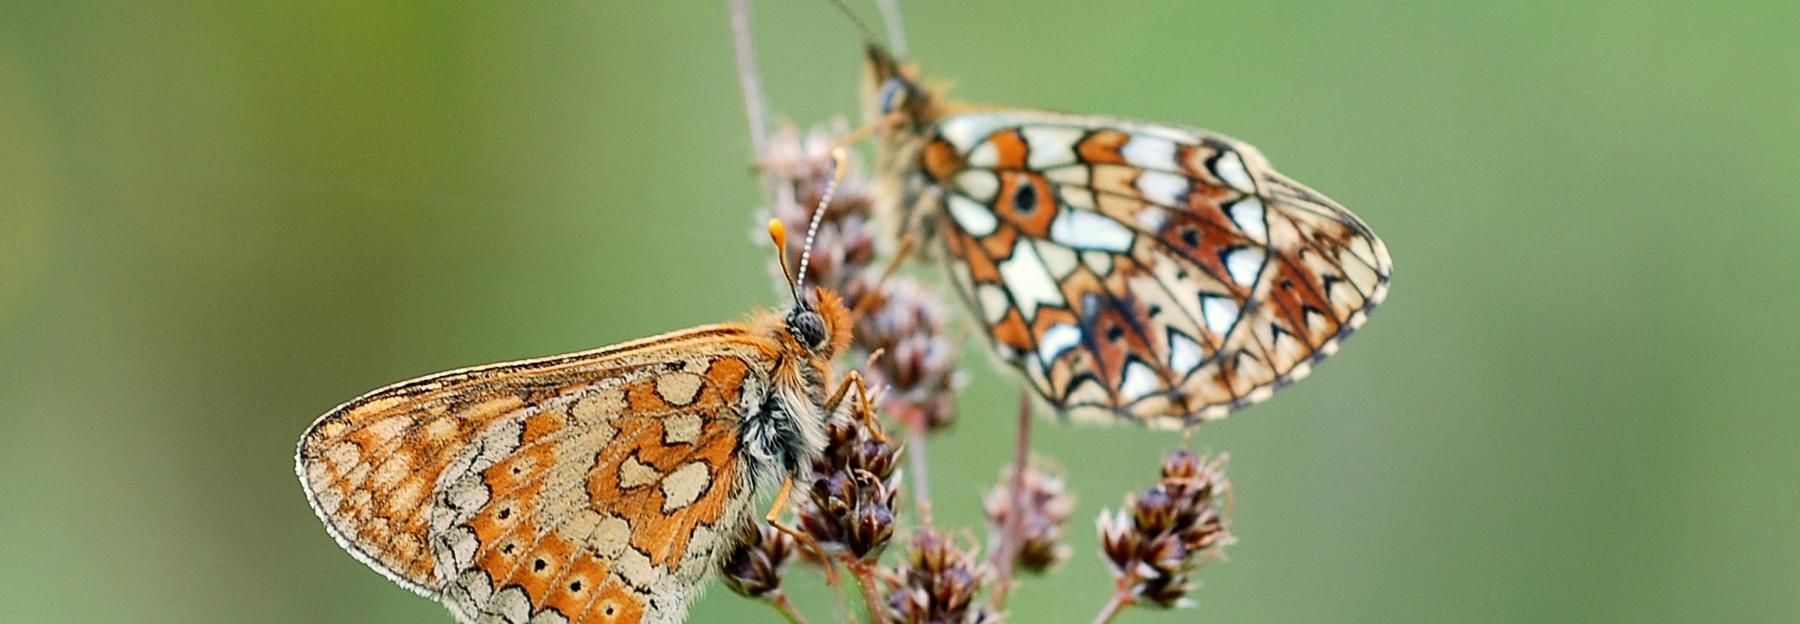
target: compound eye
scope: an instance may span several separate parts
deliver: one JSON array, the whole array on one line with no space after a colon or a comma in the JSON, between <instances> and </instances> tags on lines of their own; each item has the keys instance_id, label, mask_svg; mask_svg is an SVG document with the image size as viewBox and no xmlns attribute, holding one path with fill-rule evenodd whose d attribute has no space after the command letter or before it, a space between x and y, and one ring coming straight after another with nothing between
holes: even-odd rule
<instances>
[{"instance_id":1,"label":"compound eye","mask_svg":"<svg viewBox=\"0 0 1800 624\"><path fill-rule=\"evenodd\" d=\"M790 317L788 323L790 333L799 341L808 348L815 351L823 348L828 338L825 323L820 315L812 311L800 311Z\"/></svg>"},{"instance_id":2,"label":"compound eye","mask_svg":"<svg viewBox=\"0 0 1800 624\"><path fill-rule=\"evenodd\" d=\"M891 113L906 105L910 90L909 85L899 78L889 78L882 85L878 100L881 114Z\"/></svg>"}]
</instances>

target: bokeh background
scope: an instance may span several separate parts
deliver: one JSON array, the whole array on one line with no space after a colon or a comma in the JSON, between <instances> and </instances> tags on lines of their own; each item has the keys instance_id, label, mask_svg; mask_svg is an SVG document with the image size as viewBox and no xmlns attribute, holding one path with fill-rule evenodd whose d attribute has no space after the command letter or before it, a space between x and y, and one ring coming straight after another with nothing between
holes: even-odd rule
<instances>
[{"instance_id":1,"label":"bokeh background","mask_svg":"<svg viewBox=\"0 0 1800 624\"><path fill-rule=\"evenodd\" d=\"M1391 299L1337 357L1275 399L1201 431L1201 446L1230 452L1239 496L1230 560L1204 569L1196 612L1129 612L1120 621L1789 622L1800 619L1800 322L1800 135L1800 6L1790 2L973 3L904 1L913 56L966 99L1146 118L1213 128L1254 141L1285 171L1351 205L1386 238L1398 265ZM294 440L317 414L376 385L441 369L604 344L779 305L751 235L758 196L722 3L549 2L513 5L311 1L252 3L5 3L0 10L0 616L8 622L449 622L442 608L392 585L338 550L308 510L290 466ZM1017 593L1014 622L1088 621L1110 591L1089 524L1097 511L1152 480L1158 455L1177 440L1140 429L1043 426L1038 446L1072 469L1075 559ZM856 111L859 33L825 2L767 2L756 8L760 62L774 108L804 123ZM959 426L930 449L941 520L977 528L979 498L1005 456L1017 386L974 354ZM774 621L773 613L716 587L693 610L695 622ZM818 622L832 617L815 574L791 580Z\"/></svg>"}]
</instances>

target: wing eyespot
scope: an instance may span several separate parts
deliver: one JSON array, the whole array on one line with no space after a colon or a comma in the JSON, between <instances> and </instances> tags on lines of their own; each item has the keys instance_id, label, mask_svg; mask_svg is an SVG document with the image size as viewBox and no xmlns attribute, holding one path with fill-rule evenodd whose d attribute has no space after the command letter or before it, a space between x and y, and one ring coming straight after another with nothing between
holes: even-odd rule
<instances>
[{"instance_id":1,"label":"wing eyespot","mask_svg":"<svg viewBox=\"0 0 1800 624\"><path fill-rule=\"evenodd\" d=\"M1038 198L1035 182L1028 180L1022 180L1019 184L1013 199L1014 208L1020 216L1028 216L1037 208Z\"/></svg>"}]
</instances>

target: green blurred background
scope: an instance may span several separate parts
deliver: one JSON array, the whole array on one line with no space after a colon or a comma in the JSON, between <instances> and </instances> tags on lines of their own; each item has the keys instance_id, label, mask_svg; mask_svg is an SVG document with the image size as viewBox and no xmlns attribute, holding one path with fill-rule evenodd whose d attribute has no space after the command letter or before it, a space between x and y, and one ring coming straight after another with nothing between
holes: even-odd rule
<instances>
[{"instance_id":1,"label":"green blurred background","mask_svg":"<svg viewBox=\"0 0 1800 624\"><path fill-rule=\"evenodd\" d=\"M1213 128L1254 141L1285 171L1351 205L1386 238L1399 267L1390 300L1334 360L1272 401L1202 430L1201 445L1230 452L1239 497L1230 560L1203 570L1198 612L1129 612L1121 621L1790 622L1800 618L1800 377L1800 219L1793 179L1800 165L1800 5L1790 2L1209 3L979 3L903 2L914 57L966 99L1137 117ZM397 6L364 2L6 3L0 15L0 479L0 620L22 622L449 622L443 608L394 586L338 550L307 508L290 466L295 438L318 413L379 384L456 366L590 347L778 305L749 232L758 202L722 3L582 2ZM1040 447L1073 469L1075 559L1017 593L1015 622L1087 621L1111 588L1095 553L1091 517L1148 481L1171 437L1131 428L1039 427ZM774 108L806 123L857 110L858 33L824 1L758 5L759 60ZM941 520L975 528L980 494L1005 456L1016 385L974 355L960 426L930 449ZM695 622L774 621L771 613L715 587L694 609ZM831 619L816 574L792 578L817 622Z\"/></svg>"}]
</instances>

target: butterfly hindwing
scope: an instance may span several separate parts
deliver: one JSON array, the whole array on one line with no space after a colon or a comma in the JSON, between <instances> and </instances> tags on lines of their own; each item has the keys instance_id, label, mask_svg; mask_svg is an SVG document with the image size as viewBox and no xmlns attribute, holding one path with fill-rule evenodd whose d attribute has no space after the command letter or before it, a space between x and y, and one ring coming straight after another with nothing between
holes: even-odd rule
<instances>
[{"instance_id":1,"label":"butterfly hindwing","mask_svg":"<svg viewBox=\"0 0 1800 624\"><path fill-rule=\"evenodd\" d=\"M747 510L752 479L737 459L739 420L765 395L769 349L734 326L712 326L578 354L454 371L381 389L324 415L302 439L297 465L313 507L347 550L411 589L443 600L462 621L539 622L678 622L721 543Z\"/></svg>"},{"instance_id":2,"label":"butterfly hindwing","mask_svg":"<svg viewBox=\"0 0 1800 624\"><path fill-rule=\"evenodd\" d=\"M923 129L920 142L899 144L916 153L911 192L914 209L936 215L954 283L980 319L1001 356L1020 369L1034 388L1067 416L1086 419L1127 418L1159 427L1213 418L1266 397L1274 387L1305 375L1384 296L1391 265L1382 243L1359 219L1331 200L1277 173L1254 147L1216 133L1118 120L1029 111L979 110L949 114Z\"/></svg>"}]
</instances>

